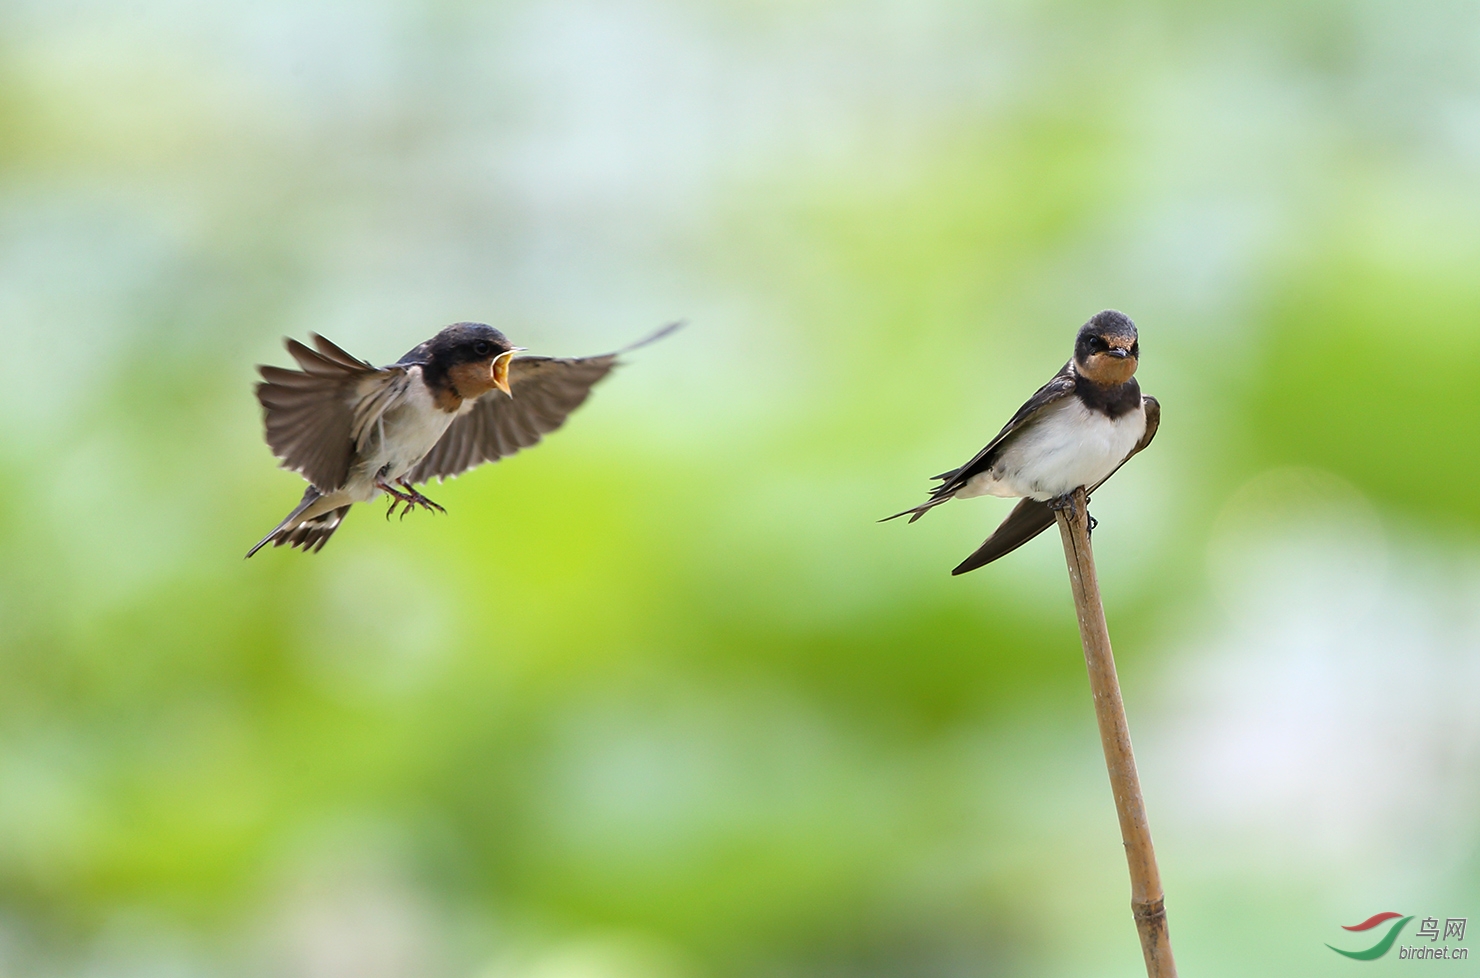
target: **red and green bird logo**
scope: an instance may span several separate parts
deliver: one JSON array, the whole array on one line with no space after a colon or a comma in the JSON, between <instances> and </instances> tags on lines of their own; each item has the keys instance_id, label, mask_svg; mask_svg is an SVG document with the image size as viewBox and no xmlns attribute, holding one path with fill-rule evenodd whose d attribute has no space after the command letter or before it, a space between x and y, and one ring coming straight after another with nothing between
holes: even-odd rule
<instances>
[{"instance_id":1,"label":"red and green bird logo","mask_svg":"<svg viewBox=\"0 0 1480 978\"><path fill-rule=\"evenodd\" d=\"M1349 951L1327 944L1334 952L1358 960L1374 960L1380 958L1390 950L1404 926L1413 919L1411 915L1405 916L1395 912L1386 912L1376 914L1357 925L1343 926L1345 930L1357 932L1370 930L1387 921L1400 918L1388 931L1384 937L1371 947L1360 951Z\"/></svg>"}]
</instances>

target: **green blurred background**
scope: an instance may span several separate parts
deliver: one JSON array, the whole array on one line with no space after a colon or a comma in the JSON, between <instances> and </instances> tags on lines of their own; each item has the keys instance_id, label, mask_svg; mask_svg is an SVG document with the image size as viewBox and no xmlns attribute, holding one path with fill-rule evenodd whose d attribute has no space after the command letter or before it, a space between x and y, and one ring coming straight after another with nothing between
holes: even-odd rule
<instances>
[{"instance_id":1,"label":"green blurred background","mask_svg":"<svg viewBox=\"0 0 1480 978\"><path fill-rule=\"evenodd\" d=\"M1361 966L1325 949L1371 943L1339 928L1378 912L1480 918L1480 456L1480 7L1442 2L1157 3L757 0L245 2L0 2L0 454L10 475L0 496L0 974L7 976L301 976L305 978L940 978L1140 974L1128 887L1057 540L1051 535L967 578L947 575L1009 508L998 499L948 505L913 527L873 520L921 500L929 475L965 460L1066 357L1077 325L1107 305L1130 312L1143 330L1142 385L1165 406L1160 438L1096 498L1098 559L1184 975L1401 973L1396 956ZM602 353L679 317L689 328L637 354L544 446L433 489L449 515L390 522L360 506L324 552L243 554L300 496L261 442L252 365L286 360L279 338L315 331L382 363L456 319L487 320L541 354Z\"/></svg>"}]
</instances>

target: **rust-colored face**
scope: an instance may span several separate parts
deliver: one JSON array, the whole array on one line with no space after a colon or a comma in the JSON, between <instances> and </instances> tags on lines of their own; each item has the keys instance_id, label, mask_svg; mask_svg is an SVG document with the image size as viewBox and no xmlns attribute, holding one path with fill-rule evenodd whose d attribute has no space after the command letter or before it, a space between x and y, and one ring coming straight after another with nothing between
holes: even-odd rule
<instances>
[{"instance_id":1,"label":"rust-colored face","mask_svg":"<svg viewBox=\"0 0 1480 978\"><path fill-rule=\"evenodd\" d=\"M1138 366L1139 348L1137 331L1126 321L1127 328L1119 328L1121 324L1117 322L1102 324L1097 321L1107 316L1102 314L1082 328L1076 340L1075 363L1079 374L1097 385L1118 386L1130 380Z\"/></svg>"},{"instance_id":2,"label":"rust-colored face","mask_svg":"<svg viewBox=\"0 0 1480 978\"><path fill-rule=\"evenodd\" d=\"M1119 386L1129 382L1136 371L1139 358L1138 332L1133 322L1121 312L1108 309L1097 314L1081 327L1076 337L1074 352L1074 361L1078 374L1098 386Z\"/></svg>"},{"instance_id":3,"label":"rust-colored face","mask_svg":"<svg viewBox=\"0 0 1480 978\"><path fill-rule=\"evenodd\" d=\"M474 399L496 388L507 396L513 396L508 379L509 365L515 351L508 351L487 359L459 364L451 368L448 373L452 385L460 399Z\"/></svg>"},{"instance_id":4,"label":"rust-colored face","mask_svg":"<svg viewBox=\"0 0 1480 978\"><path fill-rule=\"evenodd\" d=\"M1080 373L1095 383L1105 385L1120 385L1131 379L1137 369L1138 361L1137 356L1132 351L1133 340L1126 340L1124 345L1117 345L1117 340L1112 338L1108 341L1109 350L1093 353L1078 364Z\"/></svg>"}]
</instances>

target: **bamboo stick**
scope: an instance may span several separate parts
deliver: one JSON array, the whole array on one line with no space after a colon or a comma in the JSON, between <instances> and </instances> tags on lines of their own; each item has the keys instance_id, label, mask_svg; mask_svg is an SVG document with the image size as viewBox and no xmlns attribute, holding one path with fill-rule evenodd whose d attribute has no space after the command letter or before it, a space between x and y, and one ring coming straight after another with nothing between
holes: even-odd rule
<instances>
[{"instance_id":1,"label":"bamboo stick","mask_svg":"<svg viewBox=\"0 0 1480 978\"><path fill-rule=\"evenodd\" d=\"M1144 805L1097 580L1087 523L1087 497L1083 487L1071 494L1072 505L1056 511L1073 594L1098 725L1127 858L1131 882L1132 910L1139 934L1149 978L1177 978L1169 940L1163 892Z\"/></svg>"}]
</instances>

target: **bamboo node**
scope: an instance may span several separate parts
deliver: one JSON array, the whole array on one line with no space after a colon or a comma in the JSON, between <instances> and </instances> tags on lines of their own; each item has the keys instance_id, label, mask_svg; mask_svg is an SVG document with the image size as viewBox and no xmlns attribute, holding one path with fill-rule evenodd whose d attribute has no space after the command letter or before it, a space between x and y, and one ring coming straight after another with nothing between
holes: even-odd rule
<instances>
[{"instance_id":1,"label":"bamboo node","mask_svg":"<svg viewBox=\"0 0 1480 978\"><path fill-rule=\"evenodd\" d=\"M1137 922L1150 922L1166 919L1166 912L1164 898L1160 898L1146 903L1132 903L1133 913Z\"/></svg>"}]
</instances>

